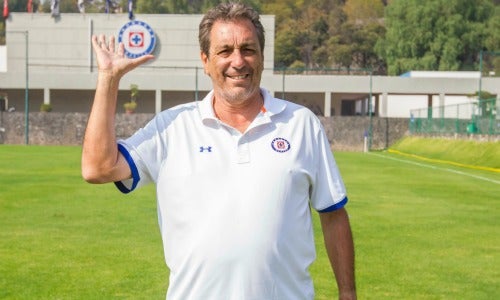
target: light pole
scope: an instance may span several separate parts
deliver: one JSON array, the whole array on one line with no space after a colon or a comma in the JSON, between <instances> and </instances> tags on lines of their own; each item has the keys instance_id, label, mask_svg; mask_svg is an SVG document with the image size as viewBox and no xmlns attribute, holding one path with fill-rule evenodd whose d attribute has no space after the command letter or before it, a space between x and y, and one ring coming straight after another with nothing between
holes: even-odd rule
<instances>
[{"instance_id":1,"label":"light pole","mask_svg":"<svg viewBox=\"0 0 500 300\"><path fill-rule=\"evenodd\" d=\"M369 88L369 103L368 101L369 107L369 129L367 135L368 140L367 143L367 152L369 152L372 146L373 130L373 114L372 99L373 95L372 91L373 85L373 69L370 69Z\"/></svg>"},{"instance_id":2,"label":"light pole","mask_svg":"<svg viewBox=\"0 0 500 300\"><path fill-rule=\"evenodd\" d=\"M482 82L482 78L483 56L483 50L481 50L480 53L479 70L479 85L478 96L478 100L481 101L481 96Z\"/></svg>"}]
</instances>

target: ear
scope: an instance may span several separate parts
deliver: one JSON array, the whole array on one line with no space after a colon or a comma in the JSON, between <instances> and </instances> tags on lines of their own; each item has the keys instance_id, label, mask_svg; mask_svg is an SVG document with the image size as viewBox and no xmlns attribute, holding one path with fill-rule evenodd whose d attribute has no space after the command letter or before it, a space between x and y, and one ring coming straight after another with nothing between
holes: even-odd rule
<instances>
[{"instance_id":1,"label":"ear","mask_svg":"<svg viewBox=\"0 0 500 300\"><path fill-rule=\"evenodd\" d=\"M204 67L204 73L210 76L209 72L208 71L208 61L209 59L207 54L205 54L202 50L200 53L200 57Z\"/></svg>"}]
</instances>

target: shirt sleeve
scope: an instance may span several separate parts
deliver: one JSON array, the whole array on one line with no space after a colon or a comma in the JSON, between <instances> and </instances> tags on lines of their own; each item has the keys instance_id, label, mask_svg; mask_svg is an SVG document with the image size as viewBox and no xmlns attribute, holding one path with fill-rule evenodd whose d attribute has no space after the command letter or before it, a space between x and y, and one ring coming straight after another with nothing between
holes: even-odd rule
<instances>
[{"instance_id":1,"label":"shirt sleeve","mask_svg":"<svg viewBox=\"0 0 500 300\"><path fill-rule=\"evenodd\" d=\"M133 158L130 153L124 145L118 142L118 150L124 157L130 168L132 175L130 179L121 181L114 182L116 187L123 193L128 193L134 190L137 186L140 181L141 177L138 170ZM141 176L144 177L146 176Z\"/></svg>"},{"instance_id":2,"label":"shirt sleeve","mask_svg":"<svg viewBox=\"0 0 500 300\"><path fill-rule=\"evenodd\" d=\"M118 149L129 165L132 175L131 179L115 182L116 187L123 193L128 193L140 187L156 181L163 156L165 147L160 137L161 131L158 130L157 120L153 119L145 127L140 129L129 138L118 141Z\"/></svg>"},{"instance_id":3,"label":"shirt sleeve","mask_svg":"<svg viewBox=\"0 0 500 300\"><path fill-rule=\"evenodd\" d=\"M348 200L345 186L331 149L330 144L327 139L326 135L321 124L320 129L317 135L317 149L316 153L317 157L317 169L312 187L311 202L313 208L320 212L329 212L344 207Z\"/></svg>"}]
</instances>

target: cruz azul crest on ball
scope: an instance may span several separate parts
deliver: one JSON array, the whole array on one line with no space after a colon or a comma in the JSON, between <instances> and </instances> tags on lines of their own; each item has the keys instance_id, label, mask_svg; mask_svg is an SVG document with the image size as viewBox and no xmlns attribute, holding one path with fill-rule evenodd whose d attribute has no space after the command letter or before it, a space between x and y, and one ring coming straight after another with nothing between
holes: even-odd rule
<instances>
[{"instance_id":1,"label":"cruz azul crest on ball","mask_svg":"<svg viewBox=\"0 0 500 300\"><path fill-rule=\"evenodd\" d=\"M147 54L151 54L154 50L157 39L153 30L148 24L142 21L135 20L127 23L120 29L118 36L118 42L124 43L125 55L130 58L136 58Z\"/></svg>"}]
</instances>

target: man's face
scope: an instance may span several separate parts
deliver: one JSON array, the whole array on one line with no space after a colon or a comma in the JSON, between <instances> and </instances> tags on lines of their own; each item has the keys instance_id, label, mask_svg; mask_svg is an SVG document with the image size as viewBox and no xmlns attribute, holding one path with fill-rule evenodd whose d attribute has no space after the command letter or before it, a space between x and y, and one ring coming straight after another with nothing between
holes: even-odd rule
<instances>
[{"instance_id":1,"label":"man's face","mask_svg":"<svg viewBox=\"0 0 500 300\"><path fill-rule=\"evenodd\" d=\"M204 65L205 72L211 77L216 98L222 98L227 101L234 103L242 103L254 97L258 97L260 93L260 86L261 74L263 70L263 57L254 26L249 20L237 20L229 22L221 21L216 21L213 26L210 35L210 47L208 56L201 52L201 58Z\"/></svg>"}]
</instances>

